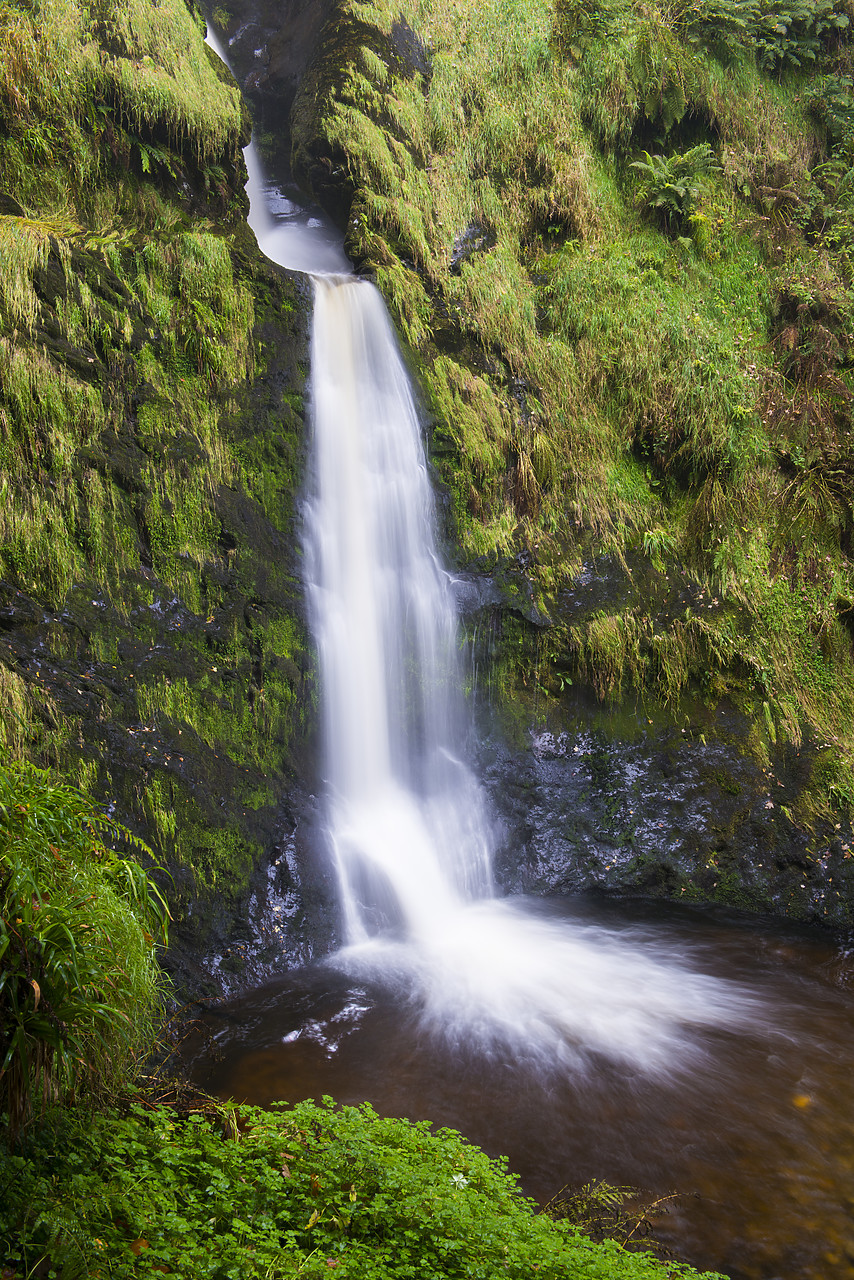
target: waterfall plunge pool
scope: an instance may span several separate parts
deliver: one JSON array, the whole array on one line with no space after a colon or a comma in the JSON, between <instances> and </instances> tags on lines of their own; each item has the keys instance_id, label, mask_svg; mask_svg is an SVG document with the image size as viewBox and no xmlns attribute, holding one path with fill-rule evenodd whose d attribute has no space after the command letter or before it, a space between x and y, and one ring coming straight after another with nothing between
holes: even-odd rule
<instances>
[{"instance_id":1,"label":"waterfall plunge pool","mask_svg":"<svg viewBox=\"0 0 854 1280\"><path fill-rule=\"evenodd\" d=\"M417 988L400 981L400 966L350 973L339 955L208 1013L187 1054L195 1081L217 1094L259 1104L332 1095L339 1103L370 1102L380 1114L420 1119L457 1129L492 1155L506 1155L524 1190L542 1202L565 1186L598 1179L640 1189L649 1199L679 1193L655 1228L656 1239L698 1267L719 1269L737 1280L847 1280L854 1275L854 1048L851 1033L854 956L825 935L709 909L575 899L527 904L526 916L575 935L580 973L561 975L561 987L586 1003L587 1026L577 1028L575 1052L560 1066L485 1035L451 1036L425 1019ZM588 1034L623 1006L613 972L599 990L596 948L605 939L624 956L656 954L668 960L668 973L700 975L753 992L754 1013L735 1026L672 1026L670 1052L653 1061L614 1054ZM657 994L644 976L625 972L625 996L643 1022Z\"/></svg>"}]
</instances>

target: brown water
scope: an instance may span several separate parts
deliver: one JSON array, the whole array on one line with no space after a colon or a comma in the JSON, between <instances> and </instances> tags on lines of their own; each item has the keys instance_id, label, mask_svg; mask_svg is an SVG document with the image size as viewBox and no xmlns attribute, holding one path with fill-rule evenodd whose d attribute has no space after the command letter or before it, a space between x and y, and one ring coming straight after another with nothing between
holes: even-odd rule
<instances>
[{"instance_id":1,"label":"brown water","mask_svg":"<svg viewBox=\"0 0 854 1280\"><path fill-rule=\"evenodd\" d=\"M190 1051L195 1079L217 1093L260 1104L330 1095L343 1104L368 1100L382 1114L424 1119L458 1130L493 1155L505 1154L528 1193L544 1201L565 1184L601 1179L657 1195L680 1193L655 1235L678 1256L700 1267L718 1269L738 1280L854 1280L854 955L826 936L704 911L574 902L549 907L575 922L602 924L655 947L665 945L696 970L748 985L762 1000L755 1029L687 1033L696 1051L689 1067L656 1077L588 1055L584 1067L543 1080L539 1067L474 1054L425 1035L403 993L354 985L332 967L319 965L220 1008L206 1018L206 1037Z\"/></svg>"}]
</instances>

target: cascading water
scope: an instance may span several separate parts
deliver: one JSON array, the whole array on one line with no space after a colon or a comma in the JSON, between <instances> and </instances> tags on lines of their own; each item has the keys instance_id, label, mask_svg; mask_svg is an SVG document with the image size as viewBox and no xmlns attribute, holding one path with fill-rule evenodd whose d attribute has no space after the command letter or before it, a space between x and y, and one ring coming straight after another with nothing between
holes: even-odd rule
<instances>
[{"instance_id":1,"label":"cascading water","mask_svg":"<svg viewBox=\"0 0 854 1280\"><path fill-rule=\"evenodd\" d=\"M350 972L405 987L431 1029L462 1044L495 1047L554 1066L590 1050L662 1070L689 1050L684 1025L725 1025L743 1018L752 1004L743 991L687 969L676 956L643 949L602 928L549 924L524 905L492 898L489 830L480 789L459 756L463 732L457 661L457 628L451 581L438 560L433 527L433 504L411 389L381 297L372 285L350 277L316 277L312 356L313 420L313 490L306 516L309 594L322 680L330 841L335 853L349 947L333 960Z\"/></svg>"},{"instance_id":2,"label":"cascading water","mask_svg":"<svg viewBox=\"0 0 854 1280\"><path fill-rule=\"evenodd\" d=\"M691 1057L695 1046L686 1028L734 1026L760 1018L758 1004L744 988L697 971L673 949L602 927L547 921L529 903L497 900L492 893L490 834L481 789L460 756L464 734L453 585L437 554L432 499L412 391L382 299L373 285L352 276L340 245L319 217L312 217L263 184L260 164L252 146L246 149L252 224L264 252L283 266L313 274L315 294L312 346L313 445L312 490L306 507L307 585L321 673L329 836L339 880L347 945L329 963L407 992L425 1026L456 1043L533 1060L542 1068L578 1063L591 1052L663 1073Z\"/></svg>"},{"instance_id":3,"label":"cascading water","mask_svg":"<svg viewBox=\"0 0 854 1280\"><path fill-rule=\"evenodd\" d=\"M433 525L433 505L412 392L382 300L373 286L348 276L316 277L312 356L313 426L312 495L307 509L308 587L322 679L329 834L337 865L348 946L333 963L407 990L429 1028L453 1041L536 1059L549 1068L593 1051L662 1071L692 1050L684 1027L733 1024L758 1011L745 991L689 969L675 954L637 945L600 927L548 923L522 903L501 902L492 897L489 830L481 791L459 754L463 735L453 584L438 560Z\"/></svg>"},{"instance_id":4,"label":"cascading water","mask_svg":"<svg viewBox=\"0 0 854 1280\"><path fill-rule=\"evenodd\" d=\"M470 898L486 896L490 888L488 844L478 788L453 748L460 738L456 668L456 622L448 575L440 568L433 538L431 497L411 390L380 295L367 282L335 277L316 280L312 349L314 432L313 496L307 514L309 595L322 676L331 837L336 856L348 939L361 943L380 928L398 925L404 937L430 938L436 926Z\"/></svg>"}]
</instances>

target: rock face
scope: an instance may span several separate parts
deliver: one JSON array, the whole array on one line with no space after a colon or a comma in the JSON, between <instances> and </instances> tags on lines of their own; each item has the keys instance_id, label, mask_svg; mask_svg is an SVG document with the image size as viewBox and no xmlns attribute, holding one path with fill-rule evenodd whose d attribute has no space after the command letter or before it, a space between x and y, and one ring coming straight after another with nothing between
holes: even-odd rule
<instances>
[{"instance_id":1,"label":"rock face","mask_svg":"<svg viewBox=\"0 0 854 1280\"><path fill-rule=\"evenodd\" d=\"M793 823L790 811L810 774L810 757L793 750L780 755L772 768L762 768L738 749L747 726L739 713L720 708L714 717L695 705L685 727L669 725L658 715L652 728L641 708L623 708L617 723L590 699L578 698L564 730L531 730L529 744L518 750L495 738L482 755L483 777L493 805L499 842L497 877L506 891L539 894L599 893L722 903L745 910L850 928L852 895L851 844L841 831L826 831L821 842Z\"/></svg>"},{"instance_id":2,"label":"rock face","mask_svg":"<svg viewBox=\"0 0 854 1280\"><path fill-rule=\"evenodd\" d=\"M281 181L289 175L291 146L291 112L295 98L316 55L321 39L336 11L336 0L254 0L229 7L228 13L217 9L211 22L227 49L229 62L252 109L257 142Z\"/></svg>"},{"instance_id":3,"label":"rock face","mask_svg":"<svg viewBox=\"0 0 854 1280\"><path fill-rule=\"evenodd\" d=\"M3 511L0 522L0 748L57 768L88 789L153 849L174 919L169 963L185 991L215 993L328 947L335 917L311 799L316 777L313 662L303 618L298 504L305 457L305 397L311 300L307 282L263 260L245 221L245 169L240 150L249 126L232 76L208 48L182 0L170 0L149 31L130 32L106 5L102 25L79 33L82 64L63 64L66 129L43 166L20 165L21 147L52 103L37 78L64 54L65 22L89 20L59 9L37 34L42 59L27 65L34 83L16 81L16 112L0 92L6 137L0 149L0 323L0 417L3 423ZM105 97L94 97L89 59L100 71L131 62L139 74ZM137 101L145 74L157 82L158 95ZM16 38L27 40L29 18L21 13ZM0 56L0 90L11 74Z\"/></svg>"}]
</instances>

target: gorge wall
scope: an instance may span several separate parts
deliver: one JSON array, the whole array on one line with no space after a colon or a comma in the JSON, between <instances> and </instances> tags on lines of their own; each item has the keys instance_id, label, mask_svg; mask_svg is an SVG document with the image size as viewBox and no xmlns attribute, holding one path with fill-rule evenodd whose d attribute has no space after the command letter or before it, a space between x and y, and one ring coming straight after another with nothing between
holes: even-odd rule
<instances>
[{"instance_id":1,"label":"gorge wall","mask_svg":"<svg viewBox=\"0 0 854 1280\"><path fill-rule=\"evenodd\" d=\"M203 43L204 23L178 0L165 6L100 6L84 19L74 4L2 7L0 183L3 508L0 514L2 745L6 753L55 767L101 799L113 814L145 837L165 867L160 879L174 916L172 962L192 987L205 989L212 950L223 973L244 968L244 944L265 945L245 916L252 893L262 915L273 892L278 915L266 914L271 956L280 954L275 927L292 902L292 877L310 877L310 860L291 849L301 802L310 826L313 770L313 674L306 638L297 550L296 503L304 456L309 292L305 283L263 260L246 223L242 146L249 138L250 124L232 76ZM298 955L310 947L291 909L291 951ZM267 873L271 856L279 865L272 890Z\"/></svg>"},{"instance_id":2,"label":"gorge wall","mask_svg":"<svg viewBox=\"0 0 854 1280\"><path fill-rule=\"evenodd\" d=\"M292 173L344 229L351 258L381 286L422 394L434 474L472 658L473 749L490 789L505 887L540 892L598 889L707 900L839 925L850 923L854 729L850 241L850 13L829 2L821 31L804 20L776 43L760 23L716 27L701 4L680 15L652 4L511 3L231 3L211 14L257 121L257 141L272 173ZM203 20L182 4L23 5L3 0L0 60L0 414L2 459L0 662L2 748L66 771L147 839L163 862L176 925L172 963L185 986L214 992L327 949L336 928L332 892L316 829L315 687L299 572L297 509L305 446L308 296L305 283L263 260L246 225L241 155L250 124L233 79L203 44Z\"/></svg>"},{"instance_id":3,"label":"gorge wall","mask_svg":"<svg viewBox=\"0 0 854 1280\"><path fill-rule=\"evenodd\" d=\"M702 4L684 12L639 4L475 5L338 3L328 15L305 74L285 80L282 48L295 46L300 12L255 2L216 11L237 72L266 120L281 119L279 150L262 134L271 166L289 143L292 172L343 228L352 260L384 290L423 394L433 462L471 646L483 768L491 782L507 887L546 890L606 889L716 900L805 919L849 922L854 687L849 306L844 178L851 153L849 10L829 4L770 36L773 4L747 22L736 3L728 20Z\"/></svg>"}]
</instances>

